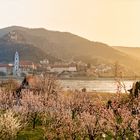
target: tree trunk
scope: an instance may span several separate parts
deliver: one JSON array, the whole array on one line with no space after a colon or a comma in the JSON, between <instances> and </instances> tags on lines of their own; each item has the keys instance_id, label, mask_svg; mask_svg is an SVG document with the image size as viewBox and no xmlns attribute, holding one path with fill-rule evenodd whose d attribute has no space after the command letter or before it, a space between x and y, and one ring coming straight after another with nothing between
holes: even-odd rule
<instances>
[{"instance_id":1,"label":"tree trunk","mask_svg":"<svg viewBox=\"0 0 140 140\"><path fill-rule=\"evenodd\" d=\"M35 129L36 125L37 113L34 113L33 120L33 129Z\"/></svg>"}]
</instances>

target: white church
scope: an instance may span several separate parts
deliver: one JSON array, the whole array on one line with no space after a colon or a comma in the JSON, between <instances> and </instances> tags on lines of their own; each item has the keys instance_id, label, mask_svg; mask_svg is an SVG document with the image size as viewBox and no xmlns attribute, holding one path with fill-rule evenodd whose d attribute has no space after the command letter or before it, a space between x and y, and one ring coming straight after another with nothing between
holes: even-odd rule
<instances>
[{"instance_id":1,"label":"white church","mask_svg":"<svg viewBox=\"0 0 140 140\"><path fill-rule=\"evenodd\" d=\"M19 55L20 54L16 51L14 59L13 71L13 75L16 76L21 76L22 73L27 74L30 72L32 72L37 69L36 65L31 61L26 61L28 60L24 61L20 60Z\"/></svg>"},{"instance_id":2,"label":"white church","mask_svg":"<svg viewBox=\"0 0 140 140\"><path fill-rule=\"evenodd\" d=\"M24 73L25 74L27 74L32 71L36 69L36 66L33 62L29 61L21 61L19 55L19 54L16 50L14 58L14 63L12 64L0 64L0 76L8 76L6 75L20 76Z\"/></svg>"}]
</instances>

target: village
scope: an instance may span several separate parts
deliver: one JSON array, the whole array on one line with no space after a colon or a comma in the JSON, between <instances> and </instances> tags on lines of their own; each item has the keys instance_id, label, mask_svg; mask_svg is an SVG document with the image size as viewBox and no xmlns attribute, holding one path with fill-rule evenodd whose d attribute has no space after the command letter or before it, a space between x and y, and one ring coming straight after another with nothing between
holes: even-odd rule
<instances>
[{"instance_id":1,"label":"village","mask_svg":"<svg viewBox=\"0 0 140 140\"><path fill-rule=\"evenodd\" d=\"M101 64L96 66L89 64L84 63L80 61L74 62L76 61L68 62L61 62L49 63L49 60L45 59L40 61L39 63L35 63L31 61L24 60L20 60L20 56L18 52L15 52L15 56L13 56L14 60L13 59L13 63L1 63L0 66L0 76L14 76L23 77L28 74L34 74L39 75L44 73L44 72L55 75L56 76L63 79L76 78L90 77L97 78L101 76L111 76L111 75L113 72L113 66L104 64Z\"/></svg>"}]
</instances>

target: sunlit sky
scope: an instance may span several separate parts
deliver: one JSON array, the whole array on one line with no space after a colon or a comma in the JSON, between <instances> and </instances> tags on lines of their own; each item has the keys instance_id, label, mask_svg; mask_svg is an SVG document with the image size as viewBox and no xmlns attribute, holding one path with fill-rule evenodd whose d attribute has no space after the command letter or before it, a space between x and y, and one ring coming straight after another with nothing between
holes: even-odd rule
<instances>
[{"instance_id":1,"label":"sunlit sky","mask_svg":"<svg viewBox=\"0 0 140 140\"><path fill-rule=\"evenodd\" d=\"M135 46L133 47L140 46L140 0L0 0L0 28L6 27L8 26L15 25L34 28L35 27L42 27L51 30L65 31L73 33L94 41L100 41L112 45Z\"/></svg>"}]
</instances>

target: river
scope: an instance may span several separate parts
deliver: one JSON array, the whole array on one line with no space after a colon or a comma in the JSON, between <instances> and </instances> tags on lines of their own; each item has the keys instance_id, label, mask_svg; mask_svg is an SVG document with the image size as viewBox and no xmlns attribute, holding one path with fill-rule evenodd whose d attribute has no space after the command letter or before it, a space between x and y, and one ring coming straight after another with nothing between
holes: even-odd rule
<instances>
[{"instance_id":1,"label":"river","mask_svg":"<svg viewBox=\"0 0 140 140\"><path fill-rule=\"evenodd\" d=\"M61 86L64 90L80 90L84 88L89 92L94 92L92 91L100 92L115 93L117 92L118 82L116 80L110 79L99 79L95 80L59 80L59 82ZM131 88L134 81L135 80L120 80L122 86L123 85L125 85L125 89L128 90ZM8 77L0 77L0 81L6 80L10 78ZM21 82L24 79L22 78L14 78ZM124 87L124 86L121 88L121 92L125 92ZM119 87L121 87L120 85Z\"/></svg>"},{"instance_id":2,"label":"river","mask_svg":"<svg viewBox=\"0 0 140 140\"><path fill-rule=\"evenodd\" d=\"M119 89L124 93L126 88L126 90L129 90L131 88L134 81L135 80L124 80L120 81L121 84L118 83L120 82L113 80L103 80L99 79L101 80L60 80L60 84L63 88L65 90L74 90L76 89L81 90L82 88L86 88L88 92L96 91L97 92L103 92L112 93L116 93L118 88L116 87L120 87Z\"/></svg>"}]
</instances>

